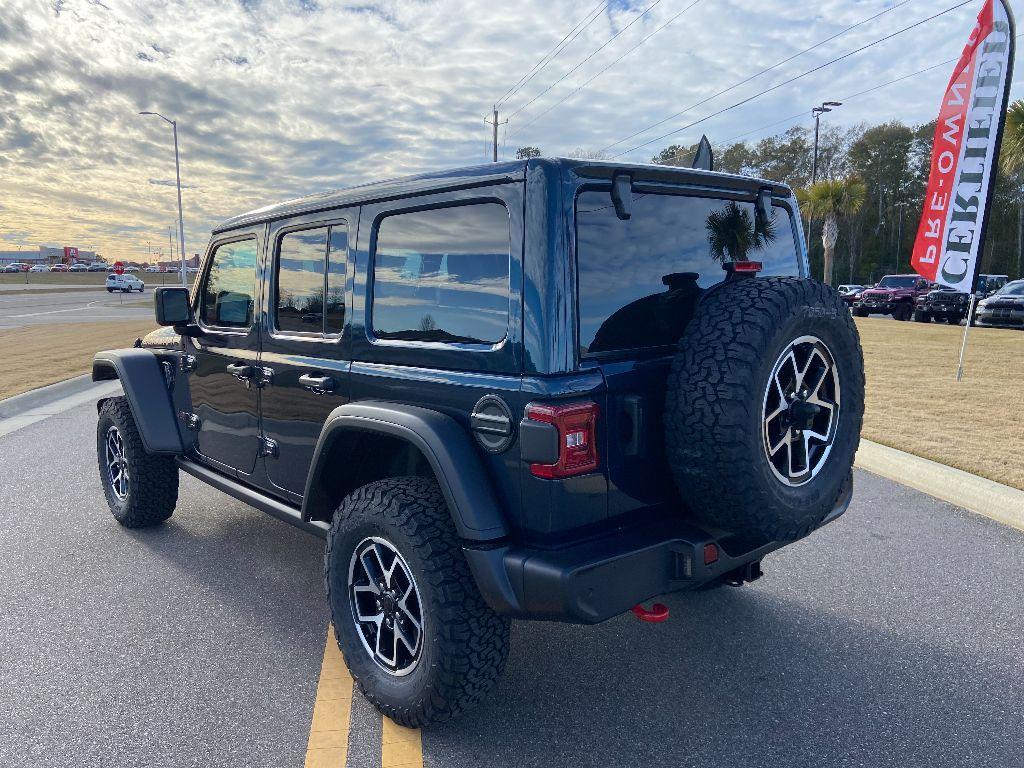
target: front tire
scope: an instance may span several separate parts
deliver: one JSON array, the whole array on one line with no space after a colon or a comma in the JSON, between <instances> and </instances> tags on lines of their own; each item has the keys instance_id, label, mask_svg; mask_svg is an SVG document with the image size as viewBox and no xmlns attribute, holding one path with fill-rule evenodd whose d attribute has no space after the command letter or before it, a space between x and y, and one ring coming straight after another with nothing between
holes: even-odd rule
<instances>
[{"instance_id":1,"label":"front tire","mask_svg":"<svg viewBox=\"0 0 1024 768\"><path fill-rule=\"evenodd\" d=\"M403 726L417 727L449 720L482 699L499 678L508 655L510 622L492 611L477 589L461 549L445 500L433 478L401 477L378 481L359 488L344 499L334 515L325 555L325 579L336 640L361 691L381 712Z\"/></svg>"},{"instance_id":2,"label":"front tire","mask_svg":"<svg viewBox=\"0 0 1024 768\"><path fill-rule=\"evenodd\" d=\"M138 528L155 526L167 520L173 513L178 495L179 475L173 457L150 454L145 449L128 402L125 397L115 397L106 401L100 409L97 427L97 452L101 482L110 511L121 525L128 528Z\"/></svg>"},{"instance_id":3,"label":"front tire","mask_svg":"<svg viewBox=\"0 0 1024 768\"><path fill-rule=\"evenodd\" d=\"M911 318L913 311L910 305L906 304L902 304L894 309L893 315L894 319L901 321L907 321Z\"/></svg>"},{"instance_id":4,"label":"front tire","mask_svg":"<svg viewBox=\"0 0 1024 768\"><path fill-rule=\"evenodd\" d=\"M930 315L927 312L923 312L915 310L913 316L914 322L925 323L929 323L931 319Z\"/></svg>"}]
</instances>

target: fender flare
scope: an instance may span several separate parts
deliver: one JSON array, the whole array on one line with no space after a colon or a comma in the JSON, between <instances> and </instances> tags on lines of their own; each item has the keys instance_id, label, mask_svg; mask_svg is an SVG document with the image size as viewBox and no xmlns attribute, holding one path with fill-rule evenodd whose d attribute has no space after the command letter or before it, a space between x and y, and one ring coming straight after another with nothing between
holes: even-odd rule
<instances>
[{"instance_id":1,"label":"fender flare","mask_svg":"<svg viewBox=\"0 0 1024 768\"><path fill-rule=\"evenodd\" d=\"M181 455L184 450L177 419L160 363L155 354L147 349L134 348L98 352L93 358L92 381L119 379L140 433L144 447L148 453ZM102 408L102 399L97 405Z\"/></svg>"},{"instance_id":2,"label":"fender flare","mask_svg":"<svg viewBox=\"0 0 1024 768\"><path fill-rule=\"evenodd\" d=\"M448 506L460 538L476 542L493 541L507 537L508 531L501 508L489 482L487 473L472 441L466 431L450 416L422 407L379 401L360 401L339 406L330 413L320 434L307 478L303 499L302 518L308 521L337 499L324 499L316 481L322 472L329 471L328 463L333 447L339 438L354 431L382 434L404 440L419 450L429 463Z\"/></svg>"}]
</instances>

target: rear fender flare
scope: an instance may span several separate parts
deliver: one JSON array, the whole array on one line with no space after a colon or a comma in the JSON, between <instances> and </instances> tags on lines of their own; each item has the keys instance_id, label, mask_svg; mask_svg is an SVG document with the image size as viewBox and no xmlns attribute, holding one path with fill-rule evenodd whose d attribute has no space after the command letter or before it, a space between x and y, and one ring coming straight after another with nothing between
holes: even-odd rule
<instances>
[{"instance_id":1,"label":"rear fender flare","mask_svg":"<svg viewBox=\"0 0 1024 768\"><path fill-rule=\"evenodd\" d=\"M139 430L146 451L155 454L183 454L183 445L178 423L160 362L151 350L134 348L99 352L93 358L92 381L119 380L121 384ZM97 405L102 408L103 399Z\"/></svg>"},{"instance_id":2,"label":"rear fender flare","mask_svg":"<svg viewBox=\"0 0 1024 768\"><path fill-rule=\"evenodd\" d=\"M340 406L331 412L321 432L310 468L303 499L302 518L307 521L321 515L340 500L325 497L316 480L325 471L337 471L346 464L344 457L331 459L333 449L339 438L354 431L377 433L404 440L420 451L430 466L447 503L459 536L465 540L479 542L500 540L508 535L504 517L482 462L469 435L454 419L440 412L416 406L376 401L361 401Z\"/></svg>"}]
</instances>

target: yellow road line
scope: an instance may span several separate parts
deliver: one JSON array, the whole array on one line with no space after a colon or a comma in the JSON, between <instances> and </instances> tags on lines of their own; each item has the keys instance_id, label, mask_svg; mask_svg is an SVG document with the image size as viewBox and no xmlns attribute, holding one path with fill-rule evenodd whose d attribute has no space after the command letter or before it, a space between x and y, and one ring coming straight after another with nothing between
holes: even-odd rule
<instances>
[{"instance_id":1,"label":"yellow road line","mask_svg":"<svg viewBox=\"0 0 1024 768\"><path fill-rule=\"evenodd\" d=\"M329 626L322 666L317 689L305 762L306 768L344 768L347 760L348 740L351 723L351 705L353 689L353 682L334 637L333 628Z\"/></svg>"},{"instance_id":2,"label":"yellow road line","mask_svg":"<svg viewBox=\"0 0 1024 768\"><path fill-rule=\"evenodd\" d=\"M382 768L422 768L423 762L421 732L417 729L407 728L396 724L388 718L384 716L382 732Z\"/></svg>"}]
</instances>

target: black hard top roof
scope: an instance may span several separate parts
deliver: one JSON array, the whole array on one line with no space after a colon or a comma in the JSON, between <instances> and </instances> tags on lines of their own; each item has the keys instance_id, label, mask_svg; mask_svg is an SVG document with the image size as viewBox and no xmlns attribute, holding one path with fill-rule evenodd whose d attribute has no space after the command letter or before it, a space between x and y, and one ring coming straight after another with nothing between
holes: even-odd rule
<instances>
[{"instance_id":1,"label":"black hard top roof","mask_svg":"<svg viewBox=\"0 0 1024 768\"><path fill-rule=\"evenodd\" d=\"M760 185L769 185L776 189L778 194L790 194L789 187L778 182L765 181L737 175L659 165L619 163L605 160L584 160L560 158L537 158L437 171L314 194L263 207L229 218L213 229L215 233L266 221L341 207L391 199L438 190L474 187L525 179L527 167L532 164L545 164L574 171L578 175L605 179L620 171L632 172L634 178L679 183L710 182L714 185L750 189Z\"/></svg>"}]
</instances>

